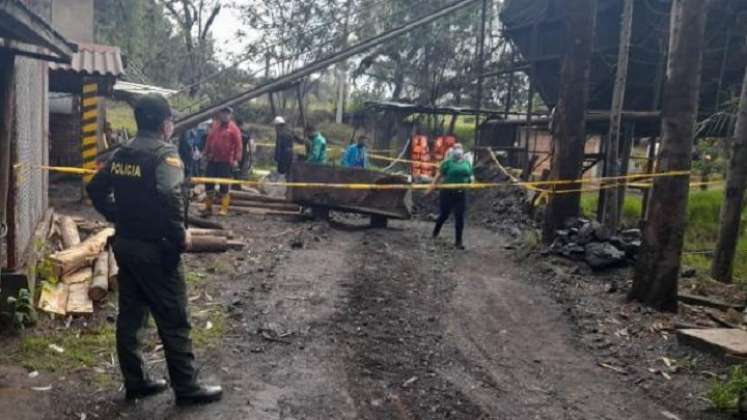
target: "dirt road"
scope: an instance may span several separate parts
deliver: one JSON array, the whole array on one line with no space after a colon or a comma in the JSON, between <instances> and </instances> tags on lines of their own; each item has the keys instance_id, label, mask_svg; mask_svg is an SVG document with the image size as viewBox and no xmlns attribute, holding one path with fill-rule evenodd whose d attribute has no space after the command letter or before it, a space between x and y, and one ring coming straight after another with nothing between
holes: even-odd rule
<instances>
[{"instance_id":1,"label":"dirt road","mask_svg":"<svg viewBox=\"0 0 747 420\"><path fill-rule=\"evenodd\" d=\"M561 309L538 287L524 283L496 234L481 230L468 231L470 249L466 252L453 252L446 239L434 242L428 236L430 225L418 222L401 223L387 230L365 230L338 226L285 224L264 222L265 248L259 252L272 257L272 266L249 269L228 281L230 293L222 294L233 324L220 349L203 357L202 377L222 381L227 393L221 404L177 410L169 394L131 405L119 403L108 414L134 419L599 419L667 419L665 409L638 391L621 384L609 370L598 367L587 353L575 346L572 333Z\"/></svg>"}]
</instances>

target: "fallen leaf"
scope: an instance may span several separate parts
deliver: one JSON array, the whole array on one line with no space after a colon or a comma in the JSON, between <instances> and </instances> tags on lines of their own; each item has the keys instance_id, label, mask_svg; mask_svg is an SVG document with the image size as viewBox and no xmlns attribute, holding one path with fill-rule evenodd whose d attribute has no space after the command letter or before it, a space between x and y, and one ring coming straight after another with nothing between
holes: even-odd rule
<instances>
[{"instance_id":1,"label":"fallen leaf","mask_svg":"<svg viewBox=\"0 0 747 420\"><path fill-rule=\"evenodd\" d=\"M35 378L39 376L39 372L37 371L33 371L28 374L29 379L30 378Z\"/></svg>"},{"instance_id":2,"label":"fallen leaf","mask_svg":"<svg viewBox=\"0 0 747 420\"><path fill-rule=\"evenodd\" d=\"M52 389L52 385L47 385L49 386L37 387L31 387L32 390L42 392L49 391Z\"/></svg>"},{"instance_id":3,"label":"fallen leaf","mask_svg":"<svg viewBox=\"0 0 747 420\"><path fill-rule=\"evenodd\" d=\"M65 352L64 348L58 345L54 344L49 344L49 349L61 354Z\"/></svg>"},{"instance_id":4,"label":"fallen leaf","mask_svg":"<svg viewBox=\"0 0 747 420\"><path fill-rule=\"evenodd\" d=\"M407 387L413 384L418 378L415 376L412 377L403 383L403 387Z\"/></svg>"},{"instance_id":5,"label":"fallen leaf","mask_svg":"<svg viewBox=\"0 0 747 420\"><path fill-rule=\"evenodd\" d=\"M211 321L207 321L206 324L205 329L208 330L212 329L213 327L213 323Z\"/></svg>"}]
</instances>

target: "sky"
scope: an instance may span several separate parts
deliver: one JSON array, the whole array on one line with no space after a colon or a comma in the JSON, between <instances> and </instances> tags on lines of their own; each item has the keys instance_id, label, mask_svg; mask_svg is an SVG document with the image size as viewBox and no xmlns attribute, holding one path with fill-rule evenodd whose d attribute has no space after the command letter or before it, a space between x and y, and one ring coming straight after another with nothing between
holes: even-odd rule
<instances>
[{"instance_id":1,"label":"sky","mask_svg":"<svg viewBox=\"0 0 747 420\"><path fill-rule=\"evenodd\" d=\"M244 44L235 37L236 30L240 28L242 24L238 11L232 8L224 7L219 14L213 26L213 35L216 40L216 44L220 50L218 56L223 62L230 63L231 54L237 55L242 53Z\"/></svg>"}]
</instances>

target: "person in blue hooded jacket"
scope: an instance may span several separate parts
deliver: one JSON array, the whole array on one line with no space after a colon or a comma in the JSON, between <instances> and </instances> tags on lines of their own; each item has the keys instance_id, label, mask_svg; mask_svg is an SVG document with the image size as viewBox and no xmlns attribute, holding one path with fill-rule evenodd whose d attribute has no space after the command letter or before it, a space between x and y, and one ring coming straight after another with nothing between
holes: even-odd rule
<instances>
[{"instance_id":1,"label":"person in blue hooded jacket","mask_svg":"<svg viewBox=\"0 0 747 420\"><path fill-rule=\"evenodd\" d=\"M367 144L366 146L367 138L364 136L359 136L358 142L347 147L342 157L341 166L349 168L358 168L367 169L369 165L368 157Z\"/></svg>"}]
</instances>

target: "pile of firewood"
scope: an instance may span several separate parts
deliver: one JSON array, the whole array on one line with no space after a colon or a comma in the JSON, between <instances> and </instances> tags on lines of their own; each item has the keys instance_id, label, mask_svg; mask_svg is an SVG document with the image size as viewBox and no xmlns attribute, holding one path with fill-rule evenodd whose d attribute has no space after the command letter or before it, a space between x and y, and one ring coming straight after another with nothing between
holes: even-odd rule
<instances>
[{"instance_id":1,"label":"pile of firewood","mask_svg":"<svg viewBox=\"0 0 747 420\"><path fill-rule=\"evenodd\" d=\"M62 215L54 215L52 227L48 237L49 245L48 249L52 251L48 256L45 263L47 280L43 286L37 306L45 312L61 315L76 314L91 314L94 310L94 303L100 303L106 300L110 292L117 289L118 266L108 239L115 234L115 229L104 223L85 220ZM234 240L232 231L223 230L220 225L215 229L189 229L192 239L189 252L198 253L222 252L243 247L243 242ZM85 240L81 240L81 233L85 234Z\"/></svg>"},{"instance_id":2,"label":"pile of firewood","mask_svg":"<svg viewBox=\"0 0 747 420\"><path fill-rule=\"evenodd\" d=\"M118 268L111 249L107 244L108 240L114 233L114 229L102 223L74 219L69 216L55 215L50 235L50 248L55 251L48 256L46 265L51 269L47 281L42 288L38 306L43 311L60 315L93 313L94 303L105 300L110 290L115 290ZM86 240L81 240L81 232L88 233ZM57 281L48 281L53 278Z\"/></svg>"}]
</instances>

